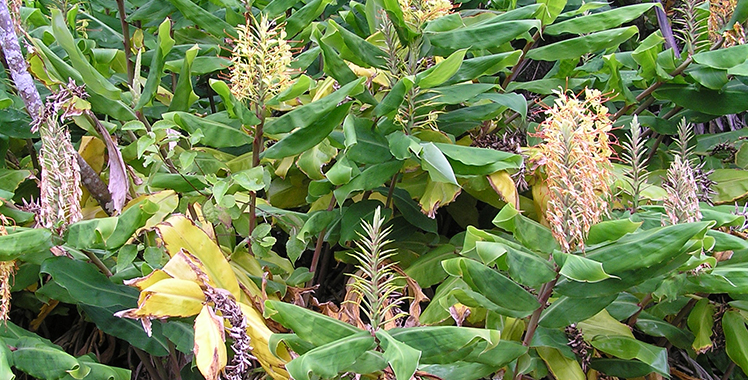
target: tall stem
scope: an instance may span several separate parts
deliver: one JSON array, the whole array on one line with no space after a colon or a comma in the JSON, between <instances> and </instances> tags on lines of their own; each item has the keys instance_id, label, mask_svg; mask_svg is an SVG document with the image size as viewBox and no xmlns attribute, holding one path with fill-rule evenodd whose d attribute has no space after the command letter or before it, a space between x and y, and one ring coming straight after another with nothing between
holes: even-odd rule
<instances>
[{"instance_id":1,"label":"tall stem","mask_svg":"<svg viewBox=\"0 0 748 380\"><path fill-rule=\"evenodd\" d=\"M134 78L134 68L133 63L131 59L131 44L129 30L129 25L126 20L126 14L124 4L124 0L116 0L118 8L118 14L122 30L123 36L124 51L126 60L128 79L129 85L132 86Z\"/></svg>"},{"instance_id":2,"label":"tall stem","mask_svg":"<svg viewBox=\"0 0 748 380\"><path fill-rule=\"evenodd\" d=\"M261 122L255 127L252 148L253 155L252 156L252 168L259 166L260 162L260 156L264 143L263 133L265 120L265 108L264 104L258 104L255 112ZM257 195L256 191L250 192L249 209L249 225L248 238L250 242L248 246L248 252L253 255L251 241L252 234L256 226L256 211Z\"/></svg>"},{"instance_id":3,"label":"tall stem","mask_svg":"<svg viewBox=\"0 0 748 380\"><path fill-rule=\"evenodd\" d=\"M539 308L535 310L531 316L525 336L522 342L523 346L529 346L536 331L538 326L540 317L546 306L547 301L553 293L553 289L559 278L559 273L553 280L543 285L538 295ZM523 377L516 367L513 380L519 380Z\"/></svg>"}]
</instances>

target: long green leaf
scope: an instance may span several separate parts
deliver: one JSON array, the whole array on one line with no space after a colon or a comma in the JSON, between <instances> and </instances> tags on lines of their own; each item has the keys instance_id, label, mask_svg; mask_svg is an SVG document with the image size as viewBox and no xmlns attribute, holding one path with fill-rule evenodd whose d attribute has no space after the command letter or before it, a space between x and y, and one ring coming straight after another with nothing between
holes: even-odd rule
<instances>
[{"instance_id":1,"label":"long green leaf","mask_svg":"<svg viewBox=\"0 0 748 380\"><path fill-rule=\"evenodd\" d=\"M199 49L198 45L194 45L193 47L187 50L176 87L175 93L169 106L169 111L187 111L192 104L200 98L194 93L192 84L191 67Z\"/></svg>"},{"instance_id":2,"label":"long green leaf","mask_svg":"<svg viewBox=\"0 0 748 380\"><path fill-rule=\"evenodd\" d=\"M395 339L385 330L378 330L375 335L381 343L384 352L383 356L388 362L392 368L397 380L410 380L418 368L421 352Z\"/></svg>"},{"instance_id":3,"label":"long green leaf","mask_svg":"<svg viewBox=\"0 0 748 380\"><path fill-rule=\"evenodd\" d=\"M234 27L201 7L191 0L169 0L179 11L187 19L193 22L200 28L211 34L217 38L222 39L226 36L239 37Z\"/></svg>"},{"instance_id":4,"label":"long green leaf","mask_svg":"<svg viewBox=\"0 0 748 380\"><path fill-rule=\"evenodd\" d=\"M38 338L27 337L23 337L18 340L12 355L14 364L17 368L36 378L52 380L59 379L69 374L76 379L82 379L90 372L90 368L80 363L77 359L63 351L60 347L48 343Z\"/></svg>"},{"instance_id":5,"label":"long green leaf","mask_svg":"<svg viewBox=\"0 0 748 380\"><path fill-rule=\"evenodd\" d=\"M498 272L476 261L464 258L456 258L443 261L442 264L446 272L453 276L460 277L475 291L482 295L500 307L524 313L530 314L540 306L534 296L518 285Z\"/></svg>"},{"instance_id":6,"label":"long green leaf","mask_svg":"<svg viewBox=\"0 0 748 380\"><path fill-rule=\"evenodd\" d=\"M568 59L576 59L588 53L593 53L610 48L616 47L638 33L638 28L635 26L618 28L573 38L530 50L525 56L530 59L545 61L554 61Z\"/></svg>"},{"instance_id":7,"label":"long green leaf","mask_svg":"<svg viewBox=\"0 0 748 380\"><path fill-rule=\"evenodd\" d=\"M277 322L290 329L300 338L319 347L342 339L352 337L362 331L351 325L321 314L289 303L278 301L268 300L265 304L265 315Z\"/></svg>"},{"instance_id":8,"label":"long green leaf","mask_svg":"<svg viewBox=\"0 0 748 380\"><path fill-rule=\"evenodd\" d=\"M334 377L347 368L351 366L363 355L368 351L376 347L374 339L369 332L361 331L360 333L340 339L331 343L316 348L294 359L285 365L289 373L294 379L301 380L309 380L319 376L323 378L330 378ZM310 377L313 373L314 377Z\"/></svg>"},{"instance_id":9,"label":"long green leaf","mask_svg":"<svg viewBox=\"0 0 748 380\"><path fill-rule=\"evenodd\" d=\"M347 84L331 94L316 101L294 109L280 117L267 123L265 127L266 133L273 134L286 133L291 131L296 128L305 128L320 118L326 115L344 101L347 96L354 96L362 92L363 88L362 84L365 78L358 78L360 79Z\"/></svg>"},{"instance_id":10,"label":"long green leaf","mask_svg":"<svg viewBox=\"0 0 748 380\"><path fill-rule=\"evenodd\" d=\"M55 245L52 240L53 236L52 232L46 229L38 228L15 228L10 230L8 235L0 236L0 261L8 261L13 260L24 255L32 255L42 252L47 251Z\"/></svg>"},{"instance_id":11,"label":"long green leaf","mask_svg":"<svg viewBox=\"0 0 748 380\"><path fill-rule=\"evenodd\" d=\"M92 66L76 44L72 35L68 29L64 18L62 14L57 8L51 9L52 19L51 27L56 41L67 53L72 65L80 74L86 86L91 92L95 92L109 99L114 100L120 99L121 91L112 84Z\"/></svg>"},{"instance_id":12,"label":"long green leaf","mask_svg":"<svg viewBox=\"0 0 748 380\"><path fill-rule=\"evenodd\" d=\"M748 371L748 329L746 329L745 322L738 311L730 310L723 315L722 324L725 337L725 349L729 357L744 371Z\"/></svg>"},{"instance_id":13,"label":"long green leaf","mask_svg":"<svg viewBox=\"0 0 748 380\"><path fill-rule=\"evenodd\" d=\"M526 33L534 28L540 28L540 20L516 20L466 27L444 32L425 32L424 36L432 45L443 49L451 53L457 50L466 48L475 49L487 49L493 47L499 46L516 38Z\"/></svg>"},{"instance_id":14,"label":"long green leaf","mask_svg":"<svg viewBox=\"0 0 748 380\"><path fill-rule=\"evenodd\" d=\"M544 34L553 35L558 35L566 33L579 35L591 33L616 27L631 21L637 18L657 4L658 3L644 3L615 8L611 10L603 12L595 13L567 20L547 26L544 30Z\"/></svg>"},{"instance_id":15,"label":"long green leaf","mask_svg":"<svg viewBox=\"0 0 748 380\"><path fill-rule=\"evenodd\" d=\"M170 35L171 29L171 19L165 19L158 28L158 35L156 49L150 64L148 76L140 98L135 107L136 110L140 110L154 98L160 85L165 63L165 58L171 50L175 41Z\"/></svg>"},{"instance_id":16,"label":"long green leaf","mask_svg":"<svg viewBox=\"0 0 748 380\"><path fill-rule=\"evenodd\" d=\"M334 109L324 118L319 119L309 126L300 129L283 138L269 148L263 153L263 157L274 159L297 155L313 147L329 136L329 135L343 120L351 107L351 103L347 103Z\"/></svg>"}]
</instances>

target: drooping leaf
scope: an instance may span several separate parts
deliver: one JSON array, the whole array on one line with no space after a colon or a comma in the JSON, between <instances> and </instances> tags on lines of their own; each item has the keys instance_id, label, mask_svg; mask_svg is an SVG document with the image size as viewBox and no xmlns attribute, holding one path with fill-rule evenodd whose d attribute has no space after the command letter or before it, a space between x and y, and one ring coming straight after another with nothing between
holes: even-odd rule
<instances>
[{"instance_id":1,"label":"drooping leaf","mask_svg":"<svg viewBox=\"0 0 748 380\"><path fill-rule=\"evenodd\" d=\"M195 333L194 346L194 350L196 365L206 380L214 380L218 379L221 372L227 364L227 352L225 344L225 336L223 322L223 318L219 317L215 314L210 306L204 305L195 320L194 329Z\"/></svg>"},{"instance_id":2,"label":"drooping leaf","mask_svg":"<svg viewBox=\"0 0 748 380\"><path fill-rule=\"evenodd\" d=\"M415 373L418 367L419 361L421 356L421 352L395 339L385 330L377 330L376 335L384 351L383 355L392 368L397 380L409 380Z\"/></svg>"},{"instance_id":3,"label":"drooping leaf","mask_svg":"<svg viewBox=\"0 0 748 380\"><path fill-rule=\"evenodd\" d=\"M552 24L548 26L544 29L544 33L550 35L558 35L568 33L580 35L599 31L620 26L637 18L642 14L652 8L657 3L645 3L619 7L606 11L587 15Z\"/></svg>"},{"instance_id":4,"label":"drooping leaf","mask_svg":"<svg viewBox=\"0 0 748 380\"><path fill-rule=\"evenodd\" d=\"M725 336L725 349L729 357L743 370L748 370L748 329L746 328L745 321L737 311L729 310L723 315L722 322L723 329Z\"/></svg>"},{"instance_id":5,"label":"drooping leaf","mask_svg":"<svg viewBox=\"0 0 748 380\"><path fill-rule=\"evenodd\" d=\"M316 348L302 355L288 363L286 367L292 377L298 380L311 380L311 374L325 378L331 378L337 375L355 363L357 359L376 346L373 337L367 332L362 331L354 335L340 339L322 346Z\"/></svg>"}]
</instances>

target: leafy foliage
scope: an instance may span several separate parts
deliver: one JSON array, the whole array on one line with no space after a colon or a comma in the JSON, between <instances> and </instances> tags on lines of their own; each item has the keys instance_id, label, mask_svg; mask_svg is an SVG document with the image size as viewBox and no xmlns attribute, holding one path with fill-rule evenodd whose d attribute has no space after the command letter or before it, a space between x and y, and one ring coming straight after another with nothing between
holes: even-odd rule
<instances>
[{"instance_id":1,"label":"leafy foliage","mask_svg":"<svg viewBox=\"0 0 748 380\"><path fill-rule=\"evenodd\" d=\"M0 333L0 375L49 379L192 378L376 378L417 379L548 378L569 379L664 376L743 379L748 371L746 201L748 197L748 153L742 121L748 105L744 2L691 2L623 5L555 0L450 2L445 0L398 1L188 0L49 1L0 3L0 21L6 69L0 84L0 260L0 315L9 322Z\"/></svg>"}]
</instances>

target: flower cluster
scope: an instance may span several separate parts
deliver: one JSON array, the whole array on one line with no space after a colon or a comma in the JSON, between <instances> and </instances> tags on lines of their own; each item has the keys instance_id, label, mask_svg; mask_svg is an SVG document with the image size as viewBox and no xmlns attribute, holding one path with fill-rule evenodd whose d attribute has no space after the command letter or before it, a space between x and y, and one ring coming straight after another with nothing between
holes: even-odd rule
<instances>
[{"instance_id":1,"label":"flower cluster","mask_svg":"<svg viewBox=\"0 0 748 380\"><path fill-rule=\"evenodd\" d=\"M400 7L403 9L404 18L407 23L414 25L418 27L422 26L425 22L433 20L446 15L452 11L453 5L449 0L399 0Z\"/></svg>"},{"instance_id":2,"label":"flower cluster","mask_svg":"<svg viewBox=\"0 0 748 380\"><path fill-rule=\"evenodd\" d=\"M291 47L287 42L284 28L268 18L263 14L259 20L250 17L246 25L237 26L238 37L235 41L232 57L231 77L230 78L232 94L239 100L248 100L251 104L260 105L287 87L291 80L289 67L292 61L292 54Z\"/></svg>"},{"instance_id":3,"label":"flower cluster","mask_svg":"<svg viewBox=\"0 0 748 380\"><path fill-rule=\"evenodd\" d=\"M540 131L537 135L545 140L539 147L540 155L540 163L544 164L549 192L547 206L546 216L554 236L559 242L566 253L578 249L584 250L584 241L591 226L599 222L608 209L608 204L604 196L609 193L610 163L611 150L608 133L611 129L612 123L608 116L608 109L603 105L604 99L600 91L587 89L583 100L574 95L556 91L558 98L552 107L546 111L546 120L542 122Z\"/></svg>"}]
</instances>

